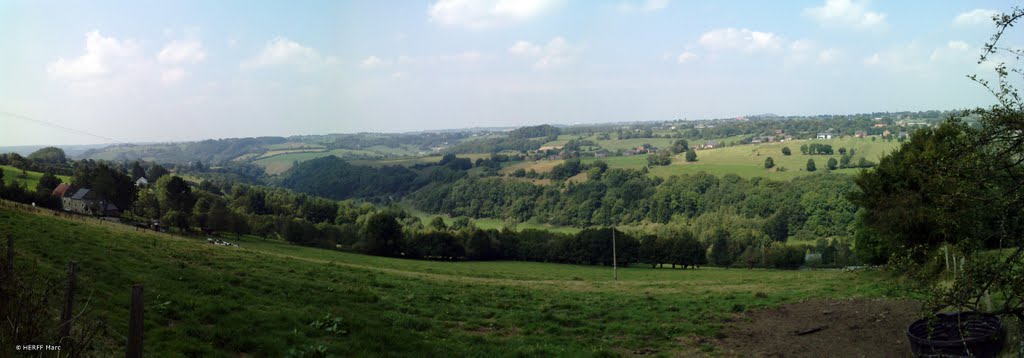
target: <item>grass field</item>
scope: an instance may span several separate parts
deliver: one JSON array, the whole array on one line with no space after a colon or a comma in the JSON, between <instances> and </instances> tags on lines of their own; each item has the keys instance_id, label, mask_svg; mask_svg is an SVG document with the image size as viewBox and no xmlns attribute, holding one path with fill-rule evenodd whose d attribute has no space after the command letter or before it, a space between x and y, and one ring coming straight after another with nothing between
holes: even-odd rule
<instances>
[{"instance_id":1,"label":"grass field","mask_svg":"<svg viewBox=\"0 0 1024 358\"><path fill-rule=\"evenodd\" d=\"M745 145L698 151L698 162L686 163L682 155L677 155L669 166L651 168L651 175L666 176L703 171L717 175L736 174L742 177L752 177L759 176L777 179L790 179L802 175L811 174L806 169L807 159L814 159L818 172L825 170L829 158L841 159L837 149L843 147L857 150L852 160L854 164L861 156L875 163L886 153L899 147L899 142L872 141L866 138L847 137L842 139L824 140L797 140L789 142ZM801 155L799 146L812 143L819 143L832 145L835 154L830 156L826 155ZM764 168L764 162L767 157L772 157L776 167L770 170ZM856 168L836 170L836 173L854 174L861 170ZM785 156L781 153L782 147L789 147L793 155ZM786 171L779 171L779 167L784 167Z\"/></svg>"},{"instance_id":2,"label":"grass field","mask_svg":"<svg viewBox=\"0 0 1024 358\"><path fill-rule=\"evenodd\" d=\"M277 152L283 152L270 156L266 155L252 162L264 168L267 174L279 174L289 170L295 161L300 162L326 156L334 155L340 158L345 158L355 156L366 156L373 157L384 156L380 153L368 150L335 149L330 151L316 150L309 150L293 151L283 150Z\"/></svg>"},{"instance_id":3,"label":"grass field","mask_svg":"<svg viewBox=\"0 0 1024 358\"><path fill-rule=\"evenodd\" d=\"M515 223L515 230L531 229L544 230L561 233L575 234L581 230L575 227L533 223ZM449 227L455 219L448 215L434 215L423 212L414 208L411 204L403 203L402 205L403 209L420 219L422 223L427 224L435 217L441 217ZM503 220L494 218L479 218L477 219L471 219L472 223L478 228L499 230L505 227L506 223Z\"/></svg>"},{"instance_id":4,"label":"grass field","mask_svg":"<svg viewBox=\"0 0 1024 358\"><path fill-rule=\"evenodd\" d=\"M805 170L808 159L814 159L818 172L824 171L829 158L841 159L837 149L843 147L857 150L852 160L854 164L861 156L876 163L883 155L899 147L900 143L848 137L843 139L823 140L799 140L783 143L776 142L772 143L744 145L697 151L699 161L690 163L685 162L683 154L675 155L671 165L650 168L651 175L667 178L672 175L691 174L702 171L717 175L734 174L747 178L759 176L782 180L786 180L812 173ZM640 169L647 166L647 155L635 155L600 158L589 157L581 159L585 164L598 160L604 161L612 168ZM501 172L507 174L519 168L527 170L533 169L540 173L548 172L556 165L563 162L542 160L518 163L504 168ZM825 155L804 155L800 153L800 145L812 143L832 144L835 154L831 156ZM764 161L769 156L773 158L776 168L770 170L764 168ZM837 173L855 174L861 169L852 168L833 171ZM788 146L793 154L789 156L783 156L780 150ZM630 139L622 142L632 145L641 139ZM601 141L604 143L617 141ZM784 167L786 171L779 171Z\"/></svg>"},{"instance_id":5,"label":"grass field","mask_svg":"<svg viewBox=\"0 0 1024 358\"><path fill-rule=\"evenodd\" d=\"M107 320L94 356L123 355L130 287L134 282L145 285L145 355L200 356L284 356L291 350L322 350L334 356L559 356L630 355L649 350L669 357L716 351L711 339L736 312L818 297L890 296L898 293L881 272L792 271L721 269L677 270L636 267L620 269L620 283L612 282L610 268L521 262L433 262L383 258L293 246L273 241L239 239L240 248L208 245L203 240L136 231L125 226L66 219L2 207L0 211L0 231L13 235L16 243L16 271L24 274L33 271L58 279L71 259L79 263L77 307L90 306L84 318Z\"/></svg>"},{"instance_id":6,"label":"grass field","mask_svg":"<svg viewBox=\"0 0 1024 358\"><path fill-rule=\"evenodd\" d=\"M30 171L25 171L26 176L22 178L22 170L11 166L0 165L0 167L3 171L4 183L16 183L34 191L38 184L40 178L42 177L43 173ZM69 176L57 175L60 180L65 183L70 183L71 179Z\"/></svg>"}]
</instances>

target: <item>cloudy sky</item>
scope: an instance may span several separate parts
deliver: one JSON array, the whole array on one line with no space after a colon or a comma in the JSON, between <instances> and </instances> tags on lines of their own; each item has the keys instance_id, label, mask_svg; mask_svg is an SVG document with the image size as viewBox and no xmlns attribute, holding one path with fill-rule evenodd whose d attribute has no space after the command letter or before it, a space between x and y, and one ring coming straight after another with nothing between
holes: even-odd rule
<instances>
[{"instance_id":1,"label":"cloudy sky","mask_svg":"<svg viewBox=\"0 0 1024 358\"><path fill-rule=\"evenodd\" d=\"M576 0L291 1L259 2L227 1L27 1L0 1L0 21L5 29L0 48L0 145L173 141L230 137L370 131L392 132L482 126L712 118L764 113L789 114L849 113L959 108L992 103L991 96L964 76L992 71L976 63L980 47L992 33L991 14L1010 9L1006 1L884 1L830 0L770 2L762 1Z\"/></svg>"}]
</instances>

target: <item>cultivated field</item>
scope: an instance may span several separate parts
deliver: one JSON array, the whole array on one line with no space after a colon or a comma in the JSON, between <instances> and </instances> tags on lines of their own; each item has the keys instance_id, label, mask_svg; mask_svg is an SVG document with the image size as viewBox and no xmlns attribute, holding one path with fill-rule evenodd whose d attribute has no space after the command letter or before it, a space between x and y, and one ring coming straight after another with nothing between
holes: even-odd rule
<instances>
[{"instance_id":1,"label":"cultivated field","mask_svg":"<svg viewBox=\"0 0 1024 358\"><path fill-rule=\"evenodd\" d=\"M240 244L238 248L209 245L202 239L143 232L125 226L54 217L48 212L32 213L0 207L0 231L14 236L16 244L16 270L27 276L33 269L50 278L61 278L69 260L79 262L77 307L90 307L83 319L106 319L107 325L94 352L98 356L123 355L130 285L144 283L146 299L146 355L243 356L279 356L320 350L336 356L398 355L403 356L555 356L655 354L669 356L722 352L717 342L726 333L724 328L742 312L819 297L843 298L899 295L880 272L790 271L701 268L693 271L634 267L619 269L620 283L612 282L611 268L522 262L435 262L382 258L295 246L281 242L247 238L224 238Z\"/></svg>"}]
</instances>

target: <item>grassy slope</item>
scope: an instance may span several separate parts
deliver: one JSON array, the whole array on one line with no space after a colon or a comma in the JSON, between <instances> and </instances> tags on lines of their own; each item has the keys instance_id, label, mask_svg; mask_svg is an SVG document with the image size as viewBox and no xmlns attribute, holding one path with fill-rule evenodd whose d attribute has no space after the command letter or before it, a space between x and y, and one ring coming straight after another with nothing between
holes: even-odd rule
<instances>
[{"instance_id":1,"label":"grassy slope","mask_svg":"<svg viewBox=\"0 0 1024 358\"><path fill-rule=\"evenodd\" d=\"M837 150L841 147L857 149L852 162L856 163L857 158L864 157L876 163L882 155L897 148L901 144L897 142L873 141L867 139L847 137L843 139L825 140L800 140L783 143L772 143L736 146L710 150L698 151L698 162L686 163L682 155L674 157L672 166L652 168L651 172L655 175L666 176L703 171L718 175L732 173L745 177L761 176L776 179L789 179L810 173L805 170L808 159L814 159L818 171L823 171L829 158L841 159ZM823 155L802 155L799 149L802 144L819 143L832 145L835 152L833 156ZM770 156L778 167L785 167L787 171L768 170L764 168L764 160ZM842 169L835 172L851 174L856 173L861 169ZM789 156L783 156L780 150L788 146L793 154Z\"/></svg>"},{"instance_id":2,"label":"grassy slope","mask_svg":"<svg viewBox=\"0 0 1024 358\"><path fill-rule=\"evenodd\" d=\"M292 348L322 345L332 354L344 356L393 355L431 356L500 355L586 355L602 352L628 353L650 347L668 355L688 355L699 349L712 349L693 338L714 336L731 312L815 297L877 296L893 292L878 273L843 273L832 271L788 271L719 269L681 270L630 268L620 270L621 283L612 283L609 268L518 262L465 262L449 263L392 259L299 247L271 241L239 240L241 248L213 246L196 239L137 232L124 226L55 218L48 214L33 214L0 207L0 230L16 238L18 270L34 269L58 278L69 260L79 261L79 308L91 294L92 317L104 318L110 323L98 355L120 355L126 330L129 287L135 281L146 285L146 354L226 356L242 352L263 356L279 356ZM346 335L311 328L310 323L328 313L339 318Z\"/></svg>"},{"instance_id":3,"label":"grassy slope","mask_svg":"<svg viewBox=\"0 0 1024 358\"><path fill-rule=\"evenodd\" d=\"M674 156L672 165L650 168L651 175L666 177L674 175L704 171L715 175L734 174L748 178L758 176L781 180L787 180L802 175L811 174L805 170L807 159L814 159L819 171L823 171L829 158L841 159L837 150L841 147L856 149L857 153L851 162L855 163L861 156L876 163L882 155L897 148L901 143L848 137L848 138L829 140L798 140L785 143L775 143L744 145L697 151L698 162L686 163L682 154ZM647 155L637 155L600 158L583 158L583 162L588 163L598 160L603 160L613 168L641 169L647 165ZM539 172L547 172L562 161L550 161L522 162L503 168L502 173L510 173L518 168L533 169ZM801 144L820 143L832 145L836 155L801 155L799 149ZM764 161L769 156L773 158L776 167L785 167L787 171L768 170L763 167ZM860 169L842 169L835 172L851 174L857 173ZM788 146L794 155L786 156L781 154L781 149ZM602 145L608 142L626 142L624 141L602 141ZM638 141L631 139L627 141Z\"/></svg>"},{"instance_id":4,"label":"grassy slope","mask_svg":"<svg viewBox=\"0 0 1024 358\"><path fill-rule=\"evenodd\" d=\"M27 177L25 178L21 178L22 170L11 166L0 165L0 169L2 169L4 174L3 179L5 183L17 182L19 185L23 185L27 188L34 191L43 173L30 171L26 171ZM69 183L72 179L67 176L59 175L57 176L63 183Z\"/></svg>"}]
</instances>

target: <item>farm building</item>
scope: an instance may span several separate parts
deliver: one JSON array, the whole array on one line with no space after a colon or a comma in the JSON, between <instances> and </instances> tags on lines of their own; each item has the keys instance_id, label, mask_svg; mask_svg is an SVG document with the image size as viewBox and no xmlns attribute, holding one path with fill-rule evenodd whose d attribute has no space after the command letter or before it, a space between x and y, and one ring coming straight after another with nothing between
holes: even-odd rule
<instances>
[{"instance_id":1,"label":"farm building","mask_svg":"<svg viewBox=\"0 0 1024 358\"><path fill-rule=\"evenodd\" d=\"M70 184L64 183L60 183L51 193L51 195L61 198L66 197L64 196L73 194Z\"/></svg>"},{"instance_id":2,"label":"farm building","mask_svg":"<svg viewBox=\"0 0 1024 358\"><path fill-rule=\"evenodd\" d=\"M862 138L866 137L867 134L866 131L856 131L854 136L858 138Z\"/></svg>"},{"instance_id":3,"label":"farm building","mask_svg":"<svg viewBox=\"0 0 1024 358\"><path fill-rule=\"evenodd\" d=\"M818 133L816 138L819 139L832 139L834 135L830 132L821 132L823 133Z\"/></svg>"},{"instance_id":4,"label":"farm building","mask_svg":"<svg viewBox=\"0 0 1024 358\"><path fill-rule=\"evenodd\" d=\"M717 141L713 140L708 140L700 147L703 149L713 149L718 146L719 146L719 143Z\"/></svg>"},{"instance_id":5,"label":"farm building","mask_svg":"<svg viewBox=\"0 0 1024 358\"><path fill-rule=\"evenodd\" d=\"M148 180L144 177L139 177L135 182L136 187L145 187L149 185L149 184Z\"/></svg>"},{"instance_id":6,"label":"farm building","mask_svg":"<svg viewBox=\"0 0 1024 358\"><path fill-rule=\"evenodd\" d=\"M119 210L114 204L107 201L95 191L85 188L81 188L68 195L72 190L66 190L62 196L62 208L66 211L89 215L108 216L119 216Z\"/></svg>"}]
</instances>

